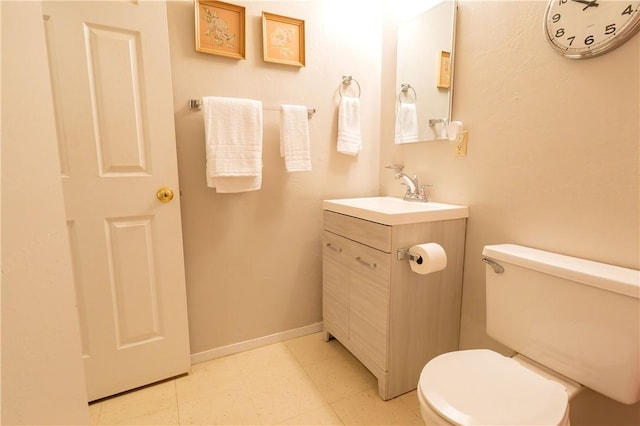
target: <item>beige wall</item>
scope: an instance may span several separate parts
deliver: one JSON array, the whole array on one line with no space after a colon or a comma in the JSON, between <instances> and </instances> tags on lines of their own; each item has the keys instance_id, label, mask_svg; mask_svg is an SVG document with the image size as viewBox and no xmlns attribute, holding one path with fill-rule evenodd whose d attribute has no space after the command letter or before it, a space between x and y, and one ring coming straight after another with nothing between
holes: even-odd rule
<instances>
[{"instance_id":1,"label":"beige wall","mask_svg":"<svg viewBox=\"0 0 640 426\"><path fill-rule=\"evenodd\" d=\"M58 158L40 2L5 2L1 3L2 17L2 278L2 357L1 376L2 413L0 423L8 425L61 424L88 424L89 419L68 244Z\"/></svg>"},{"instance_id":2,"label":"beige wall","mask_svg":"<svg viewBox=\"0 0 640 426\"><path fill-rule=\"evenodd\" d=\"M383 59L381 161L404 163L406 173L416 173L423 183L434 183L430 196L437 201L470 205L467 235L462 314L461 348L488 347L508 352L485 335L484 265L480 262L482 247L488 244L511 242L636 269L640 267L639 157L640 75L640 35L606 56L580 61L564 59L549 48L541 30L545 2L505 1L461 1L459 6L453 118L462 121L469 132L468 156L459 158L453 157L451 144L440 142L395 146L391 143L393 136L393 86L395 71L392 65L394 55L393 24L387 21ZM576 424L639 424L640 406L626 407L587 393L572 419ZM404 191L387 170L380 172L381 193L401 196ZM620 415L614 422L609 416Z\"/></svg>"},{"instance_id":3,"label":"beige wall","mask_svg":"<svg viewBox=\"0 0 640 426\"><path fill-rule=\"evenodd\" d=\"M618 49L602 57L579 61L565 59L550 50L541 32L541 21L545 6L543 2L470 2L460 2L459 11L453 118L462 121L469 132L469 149L467 157L453 157L452 145L442 142L395 146L389 142L393 136L388 86L393 69L385 66L383 78L383 115L381 161L405 162L407 173L417 173L423 182L433 183L431 198L438 201L470 205L468 226L462 347L490 346L484 334L484 268L480 260L482 247L487 244L511 242L636 269L640 267L639 159L640 37L636 37ZM400 195L402 190L389 172L381 172L381 192ZM388 42L384 55L392 55L393 46Z\"/></svg>"},{"instance_id":4,"label":"beige wall","mask_svg":"<svg viewBox=\"0 0 640 426\"><path fill-rule=\"evenodd\" d=\"M193 0L171 1L168 8L182 205L191 346L193 354L321 322L321 199L378 194L381 28L380 2L346 2L338 0L235 2L246 7L247 36L246 61L195 52ZM298 104L316 108L317 112L310 122L312 162L312 172L287 173L279 153L279 112L264 111L263 187L260 191L237 194L219 194L206 186L203 112L190 111L186 106L188 99L209 95L260 99L265 105ZM306 23L306 67L300 68L264 62L262 58L261 15L262 11L303 19ZM363 148L356 158L335 152L338 88L344 74L352 75L361 85Z\"/></svg>"}]
</instances>

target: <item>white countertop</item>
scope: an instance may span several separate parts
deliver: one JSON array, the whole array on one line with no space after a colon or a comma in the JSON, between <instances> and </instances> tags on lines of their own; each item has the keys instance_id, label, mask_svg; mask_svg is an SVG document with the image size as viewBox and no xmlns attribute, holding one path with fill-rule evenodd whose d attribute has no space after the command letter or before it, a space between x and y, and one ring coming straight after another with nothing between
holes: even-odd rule
<instances>
[{"instance_id":1,"label":"white countertop","mask_svg":"<svg viewBox=\"0 0 640 426\"><path fill-rule=\"evenodd\" d=\"M456 219L469 217L468 206L447 204L435 202L422 202L406 201L400 198L392 197L362 197L359 198L323 200L323 209L387 225L396 225Z\"/></svg>"}]
</instances>

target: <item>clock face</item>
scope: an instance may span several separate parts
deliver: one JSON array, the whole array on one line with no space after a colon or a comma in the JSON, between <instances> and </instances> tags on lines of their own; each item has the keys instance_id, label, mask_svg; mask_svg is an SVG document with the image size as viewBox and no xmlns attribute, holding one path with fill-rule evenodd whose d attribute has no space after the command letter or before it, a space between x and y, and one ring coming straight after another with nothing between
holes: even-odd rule
<instances>
[{"instance_id":1,"label":"clock face","mask_svg":"<svg viewBox=\"0 0 640 426\"><path fill-rule=\"evenodd\" d=\"M640 0L550 0L546 10L544 26L547 37L552 47L558 52L569 58L585 58L597 56L607 52L619 46L635 34L640 28Z\"/></svg>"}]
</instances>

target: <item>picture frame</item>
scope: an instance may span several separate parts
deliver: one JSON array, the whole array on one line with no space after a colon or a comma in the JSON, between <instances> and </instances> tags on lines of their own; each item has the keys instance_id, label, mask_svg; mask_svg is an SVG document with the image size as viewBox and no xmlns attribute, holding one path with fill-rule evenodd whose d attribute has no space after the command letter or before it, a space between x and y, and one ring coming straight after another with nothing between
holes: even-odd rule
<instances>
[{"instance_id":1,"label":"picture frame","mask_svg":"<svg viewBox=\"0 0 640 426\"><path fill-rule=\"evenodd\" d=\"M439 56L438 69L438 79L436 85L438 88L449 89L451 81L450 82L451 71L451 53L447 51L441 51Z\"/></svg>"},{"instance_id":2,"label":"picture frame","mask_svg":"<svg viewBox=\"0 0 640 426\"><path fill-rule=\"evenodd\" d=\"M200 52L240 59L245 59L246 38L245 33L245 7L213 0L194 0L195 18L195 50Z\"/></svg>"},{"instance_id":3,"label":"picture frame","mask_svg":"<svg viewBox=\"0 0 640 426\"><path fill-rule=\"evenodd\" d=\"M263 33L263 57L265 62L270 62L301 67L305 67L305 24L304 20L274 14L263 11L262 15Z\"/></svg>"}]
</instances>

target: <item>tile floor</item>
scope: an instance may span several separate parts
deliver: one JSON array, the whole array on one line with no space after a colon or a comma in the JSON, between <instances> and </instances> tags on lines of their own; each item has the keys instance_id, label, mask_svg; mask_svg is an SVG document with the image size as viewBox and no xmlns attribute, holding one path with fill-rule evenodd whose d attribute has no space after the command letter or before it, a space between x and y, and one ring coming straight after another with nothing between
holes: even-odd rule
<instances>
[{"instance_id":1,"label":"tile floor","mask_svg":"<svg viewBox=\"0 0 640 426\"><path fill-rule=\"evenodd\" d=\"M189 375L89 405L92 424L131 425L212 425L216 424L241 425L422 425L415 391L385 402L377 396L377 379L337 341L324 342L322 332L321 332L195 365Z\"/></svg>"}]
</instances>

